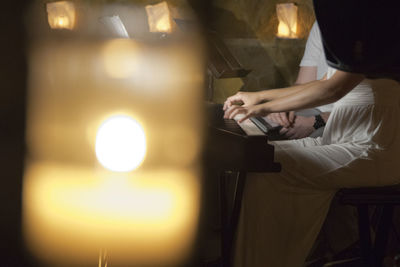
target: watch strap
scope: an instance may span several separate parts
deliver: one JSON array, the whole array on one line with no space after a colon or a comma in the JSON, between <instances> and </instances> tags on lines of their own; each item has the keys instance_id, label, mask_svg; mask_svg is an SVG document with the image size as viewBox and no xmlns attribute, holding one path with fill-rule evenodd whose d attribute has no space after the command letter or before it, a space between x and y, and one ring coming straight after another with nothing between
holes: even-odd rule
<instances>
[{"instance_id":1,"label":"watch strap","mask_svg":"<svg viewBox=\"0 0 400 267\"><path fill-rule=\"evenodd\" d=\"M315 121L313 127L314 129L318 129L325 126L326 124L324 120L321 116L322 115L316 115L315 117Z\"/></svg>"}]
</instances>

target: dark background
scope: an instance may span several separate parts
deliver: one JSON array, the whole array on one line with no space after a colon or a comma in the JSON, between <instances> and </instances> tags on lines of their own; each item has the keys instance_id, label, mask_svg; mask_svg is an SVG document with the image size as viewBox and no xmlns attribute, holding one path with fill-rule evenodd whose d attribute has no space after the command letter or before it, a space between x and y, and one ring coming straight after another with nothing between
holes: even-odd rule
<instances>
[{"instance_id":1,"label":"dark background","mask_svg":"<svg viewBox=\"0 0 400 267\"><path fill-rule=\"evenodd\" d=\"M25 102L26 100L26 77L27 69L26 64L25 37L23 21L24 11L28 4L28 1L3 1L0 16L0 54L1 58L0 73L0 163L1 171L0 190L0 266L25 266L22 255L21 228L21 196L24 149Z\"/></svg>"}]
</instances>

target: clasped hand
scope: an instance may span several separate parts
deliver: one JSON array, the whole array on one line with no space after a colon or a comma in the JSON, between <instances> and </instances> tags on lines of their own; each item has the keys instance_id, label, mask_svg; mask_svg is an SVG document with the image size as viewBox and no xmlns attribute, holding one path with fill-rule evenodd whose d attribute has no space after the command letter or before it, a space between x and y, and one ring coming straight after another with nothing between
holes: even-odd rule
<instances>
[{"instance_id":1,"label":"clasped hand","mask_svg":"<svg viewBox=\"0 0 400 267\"><path fill-rule=\"evenodd\" d=\"M233 119L236 115L241 114L245 115L238 122L242 122L251 117L258 116L264 116L268 115L262 104L260 104L261 101L258 96L256 92L239 92L234 95L230 97L228 97L224 104L223 108L225 112L224 117L225 118Z\"/></svg>"}]
</instances>

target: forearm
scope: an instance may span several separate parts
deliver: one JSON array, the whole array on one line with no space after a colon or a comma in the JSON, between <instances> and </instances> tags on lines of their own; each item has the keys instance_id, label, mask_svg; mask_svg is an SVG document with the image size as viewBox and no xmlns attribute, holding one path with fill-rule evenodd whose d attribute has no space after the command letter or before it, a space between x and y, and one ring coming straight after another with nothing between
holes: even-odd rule
<instances>
[{"instance_id":1,"label":"forearm","mask_svg":"<svg viewBox=\"0 0 400 267\"><path fill-rule=\"evenodd\" d=\"M282 91L282 93L276 94L280 96L263 104L263 109L266 113L296 110L323 105L337 101L346 94L360 82L365 76L358 74L346 73L338 71L331 79L312 82L304 85L296 86L297 88L301 87L301 89L290 91Z\"/></svg>"},{"instance_id":2,"label":"forearm","mask_svg":"<svg viewBox=\"0 0 400 267\"><path fill-rule=\"evenodd\" d=\"M314 81L304 84L299 84L289 87L285 88L273 89L268 90L260 91L258 96L260 101L260 102L271 101L272 101L276 99L285 97L298 92L318 81Z\"/></svg>"}]
</instances>

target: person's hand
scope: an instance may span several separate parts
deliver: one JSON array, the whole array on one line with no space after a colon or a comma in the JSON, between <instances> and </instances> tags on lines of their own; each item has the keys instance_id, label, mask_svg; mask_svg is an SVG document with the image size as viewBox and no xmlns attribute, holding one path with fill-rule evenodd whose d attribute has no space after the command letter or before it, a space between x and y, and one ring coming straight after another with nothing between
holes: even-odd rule
<instances>
[{"instance_id":1,"label":"person's hand","mask_svg":"<svg viewBox=\"0 0 400 267\"><path fill-rule=\"evenodd\" d=\"M224 111L228 110L231 106L235 105L239 105L248 106L259 104L260 100L257 92L239 92L234 95L227 98L227 99L224 103L223 109Z\"/></svg>"},{"instance_id":2,"label":"person's hand","mask_svg":"<svg viewBox=\"0 0 400 267\"><path fill-rule=\"evenodd\" d=\"M287 128L285 127L280 130L280 134L286 135L285 136L289 139L298 139L302 138L307 137L315 130L313 126L315 121L315 119L313 116L309 117L300 116L296 116L294 123L292 126Z\"/></svg>"},{"instance_id":3,"label":"person's hand","mask_svg":"<svg viewBox=\"0 0 400 267\"><path fill-rule=\"evenodd\" d=\"M295 115L294 111L289 111L291 112L286 112L272 113L267 116L268 118L269 119L277 123L282 126L282 127L287 128L291 127L295 120Z\"/></svg>"},{"instance_id":4,"label":"person's hand","mask_svg":"<svg viewBox=\"0 0 400 267\"><path fill-rule=\"evenodd\" d=\"M260 105L246 106L239 106L235 105L231 106L225 111L224 118L232 119L236 117L235 116L239 114L243 114L244 116L238 120L240 121L238 122L242 122L251 117L260 116L264 116L268 115L267 111L264 108L262 104L258 104Z\"/></svg>"}]
</instances>

